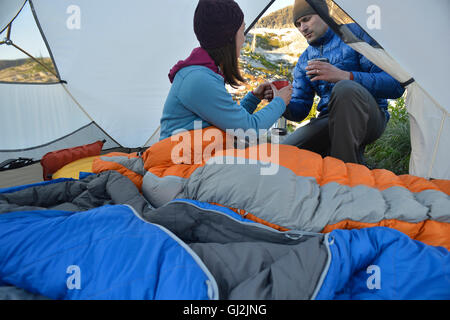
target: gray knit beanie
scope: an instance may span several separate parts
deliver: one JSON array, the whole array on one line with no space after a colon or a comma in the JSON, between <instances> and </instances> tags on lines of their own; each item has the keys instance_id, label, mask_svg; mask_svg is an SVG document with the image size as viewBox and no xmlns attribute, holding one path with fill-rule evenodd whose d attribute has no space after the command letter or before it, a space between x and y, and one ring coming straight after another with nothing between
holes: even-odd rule
<instances>
[{"instance_id":1,"label":"gray knit beanie","mask_svg":"<svg viewBox=\"0 0 450 320\"><path fill-rule=\"evenodd\" d=\"M295 0L295 3L293 9L293 20L294 26L298 19L307 15L316 14L318 13L310 6L306 0ZM327 13L328 15L328 7L325 0L311 0L313 1L315 6L319 8L322 11Z\"/></svg>"}]
</instances>

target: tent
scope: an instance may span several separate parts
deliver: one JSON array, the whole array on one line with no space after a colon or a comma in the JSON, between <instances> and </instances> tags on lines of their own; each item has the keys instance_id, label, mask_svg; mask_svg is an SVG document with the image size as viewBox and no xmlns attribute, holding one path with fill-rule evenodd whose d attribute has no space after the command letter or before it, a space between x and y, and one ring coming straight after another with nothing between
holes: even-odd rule
<instances>
[{"instance_id":1,"label":"tent","mask_svg":"<svg viewBox=\"0 0 450 320\"><path fill-rule=\"evenodd\" d=\"M46 152L106 139L104 148L125 147L133 148L149 146L158 140L159 120L170 85L166 74L176 61L185 58L198 43L192 30L192 18L197 2L184 0L152 1L139 0L110 2L105 0L90 1L86 0L7 0L0 3L0 33L5 39L0 47L14 43L14 20L28 2L54 65L58 81L42 84L0 82L0 106L2 116L0 120L0 162L8 158L29 157L39 160ZM448 37L450 4L447 0L409 0L407 7L404 2L387 0L327 0L329 12L318 12L346 42L405 85L408 91L407 103L411 121L412 152L410 170L411 174L428 178L450 179L449 153L450 125L449 117L450 94L445 87L445 71L450 70L447 58L450 52ZM254 23L274 1L237 0L244 12L248 32ZM351 35L344 25L349 19L359 24L380 45L374 48ZM378 7L382 25L375 22ZM427 20L426 29L417 21L422 18ZM314 8L315 0L307 0Z\"/></svg>"}]
</instances>

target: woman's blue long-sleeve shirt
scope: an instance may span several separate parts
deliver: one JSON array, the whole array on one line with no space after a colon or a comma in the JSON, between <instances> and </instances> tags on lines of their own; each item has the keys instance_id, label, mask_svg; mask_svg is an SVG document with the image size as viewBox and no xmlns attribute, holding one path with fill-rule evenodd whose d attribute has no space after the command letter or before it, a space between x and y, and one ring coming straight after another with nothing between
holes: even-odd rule
<instances>
[{"instance_id":1,"label":"woman's blue long-sleeve shirt","mask_svg":"<svg viewBox=\"0 0 450 320\"><path fill-rule=\"evenodd\" d=\"M206 67L193 65L186 67L178 71L175 78L165 103L161 120L161 128L160 141L175 134L180 130L193 130L195 121L202 121L202 128L213 126L223 130L232 129L254 130L269 129L284 113L286 106L282 98L276 97L263 109L253 113L261 101L250 92L238 104L233 100L231 95L226 89L223 77Z\"/></svg>"}]
</instances>

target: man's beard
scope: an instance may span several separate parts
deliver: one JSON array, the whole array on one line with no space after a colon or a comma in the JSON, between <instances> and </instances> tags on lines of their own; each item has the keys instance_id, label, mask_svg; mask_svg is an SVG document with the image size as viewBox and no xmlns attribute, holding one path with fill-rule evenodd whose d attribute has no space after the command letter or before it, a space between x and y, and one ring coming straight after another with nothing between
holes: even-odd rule
<instances>
[{"instance_id":1,"label":"man's beard","mask_svg":"<svg viewBox=\"0 0 450 320\"><path fill-rule=\"evenodd\" d=\"M306 40L309 45L310 43L310 45L315 43L320 37L315 37L311 39L308 39L304 34L304 37ZM308 34L307 32L307 36L309 34L313 34L313 32L309 32Z\"/></svg>"},{"instance_id":2,"label":"man's beard","mask_svg":"<svg viewBox=\"0 0 450 320\"><path fill-rule=\"evenodd\" d=\"M325 32L324 32L320 35L316 37L317 38L311 40L307 40L307 43L310 45L314 45L312 46L319 44L321 39L323 38L326 33L328 29L326 29Z\"/></svg>"},{"instance_id":3,"label":"man's beard","mask_svg":"<svg viewBox=\"0 0 450 320\"><path fill-rule=\"evenodd\" d=\"M313 46L317 43L320 38L321 37L317 38L316 38L312 40L307 40L307 42L309 45L313 45Z\"/></svg>"}]
</instances>

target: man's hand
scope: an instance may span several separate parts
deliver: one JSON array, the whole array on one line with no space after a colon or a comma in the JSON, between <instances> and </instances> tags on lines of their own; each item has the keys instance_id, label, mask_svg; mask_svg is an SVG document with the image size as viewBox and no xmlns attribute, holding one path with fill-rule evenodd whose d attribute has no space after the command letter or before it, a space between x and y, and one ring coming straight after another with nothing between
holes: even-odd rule
<instances>
[{"instance_id":1,"label":"man's hand","mask_svg":"<svg viewBox=\"0 0 450 320\"><path fill-rule=\"evenodd\" d=\"M335 83L341 80L350 80L350 72L344 71L326 62L318 61L313 61L307 64L309 65L305 69L307 70L306 74L309 76L313 76L311 82L321 80L333 83Z\"/></svg>"},{"instance_id":2,"label":"man's hand","mask_svg":"<svg viewBox=\"0 0 450 320\"><path fill-rule=\"evenodd\" d=\"M271 83L266 81L258 86L254 91L253 89L253 94L260 100L265 100L263 99L269 100L269 101L273 99L273 92L271 87Z\"/></svg>"}]
</instances>

